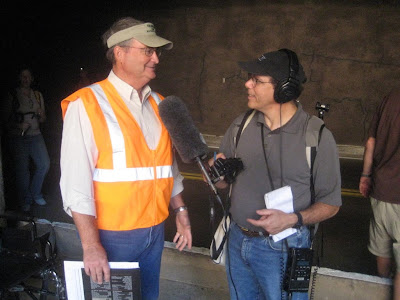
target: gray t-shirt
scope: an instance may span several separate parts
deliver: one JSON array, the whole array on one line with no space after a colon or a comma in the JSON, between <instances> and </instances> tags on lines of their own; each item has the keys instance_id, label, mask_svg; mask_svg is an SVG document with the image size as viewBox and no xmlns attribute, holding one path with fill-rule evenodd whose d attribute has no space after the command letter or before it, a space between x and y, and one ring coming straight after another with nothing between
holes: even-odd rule
<instances>
[{"instance_id":1,"label":"gray t-shirt","mask_svg":"<svg viewBox=\"0 0 400 300\"><path fill-rule=\"evenodd\" d=\"M267 166L262 148L261 127L263 125L264 137L264 145L273 185L275 189L288 185L292 188L295 211L301 211L311 206L310 183L310 169L307 162L305 138L307 123L309 116L302 108L298 103L298 109L292 119L283 126L273 131L266 126L263 114L260 111L256 113L242 133L240 137L236 156L242 159L245 169L237 176L232 188L230 212L234 221L241 226L256 231L265 231L246 222L247 218L260 219L255 210L265 208L264 194L273 190L269 181ZM340 166L336 144L331 132L324 127L314 165L313 174L315 186L316 201L336 206L341 206L341 187ZM228 157L234 157L235 148L234 139L244 115L244 113L234 120L224 136L219 150Z\"/></svg>"}]
</instances>

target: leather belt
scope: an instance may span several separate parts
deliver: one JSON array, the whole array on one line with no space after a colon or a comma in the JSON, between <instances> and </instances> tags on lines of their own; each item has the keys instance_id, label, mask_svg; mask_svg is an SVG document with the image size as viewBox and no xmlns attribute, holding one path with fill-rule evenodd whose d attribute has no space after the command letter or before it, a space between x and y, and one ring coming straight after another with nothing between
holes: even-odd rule
<instances>
[{"instance_id":1,"label":"leather belt","mask_svg":"<svg viewBox=\"0 0 400 300\"><path fill-rule=\"evenodd\" d=\"M240 230L241 230L243 234L249 237L269 237L269 233L268 232L254 231L248 229L240 226L236 224Z\"/></svg>"}]
</instances>

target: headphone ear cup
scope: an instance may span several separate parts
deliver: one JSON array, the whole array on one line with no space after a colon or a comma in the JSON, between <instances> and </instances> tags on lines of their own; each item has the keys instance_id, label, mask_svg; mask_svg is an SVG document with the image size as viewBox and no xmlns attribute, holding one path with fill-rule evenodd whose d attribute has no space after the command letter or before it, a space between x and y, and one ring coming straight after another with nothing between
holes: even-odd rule
<instances>
[{"instance_id":1,"label":"headphone ear cup","mask_svg":"<svg viewBox=\"0 0 400 300\"><path fill-rule=\"evenodd\" d=\"M282 104L290 101L299 97L300 92L299 88L299 84L297 80L291 77L279 82L276 87L274 93L274 98L277 103L282 103Z\"/></svg>"},{"instance_id":2,"label":"headphone ear cup","mask_svg":"<svg viewBox=\"0 0 400 300\"><path fill-rule=\"evenodd\" d=\"M287 54L289 62L289 76L278 83L275 89L274 98L277 103L285 103L298 98L300 94L300 83L296 77L298 73L299 69L299 64L298 59L296 53L288 49L280 49L279 51L285 52Z\"/></svg>"}]
</instances>

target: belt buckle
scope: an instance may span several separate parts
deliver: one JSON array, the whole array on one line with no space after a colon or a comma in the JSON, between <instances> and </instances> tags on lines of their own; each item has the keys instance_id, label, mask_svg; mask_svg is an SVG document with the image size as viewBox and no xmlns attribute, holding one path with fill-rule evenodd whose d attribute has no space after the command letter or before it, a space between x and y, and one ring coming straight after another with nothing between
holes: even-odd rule
<instances>
[{"instance_id":1,"label":"belt buckle","mask_svg":"<svg viewBox=\"0 0 400 300\"><path fill-rule=\"evenodd\" d=\"M239 225L237 226L244 232L250 233L250 230Z\"/></svg>"},{"instance_id":2,"label":"belt buckle","mask_svg":"<svg viewBox=\"0 0 400 300\"><path fill-rule=\"evenodd\" d=\"M255 237L260 236L260 237L264 236L263 232L253 231L243 227L239 225L237 226L242 230L244 234L251 237Z\"/></svg>"}]
</instances>

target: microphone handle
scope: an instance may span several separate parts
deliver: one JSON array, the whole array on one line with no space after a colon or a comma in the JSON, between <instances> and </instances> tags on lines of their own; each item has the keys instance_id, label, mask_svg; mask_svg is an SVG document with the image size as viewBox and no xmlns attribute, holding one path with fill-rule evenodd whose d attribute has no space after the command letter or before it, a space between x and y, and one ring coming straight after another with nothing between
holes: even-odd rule
<instances>
[{"instance_id":1,"label":"microphone handle","mask_svg":"<svg viewBox=\"0 0 400 300\"><path fill-rule=\"evenodd\" d=\"M207 182L215 196L217 200L223 209L224 209L224 207L221 199L218 193L218 191L214 184L213 183L205 167L203 161L199 158L201 157L196 157L196 161L202 172Z\"/></svg>"}]
</instances>

